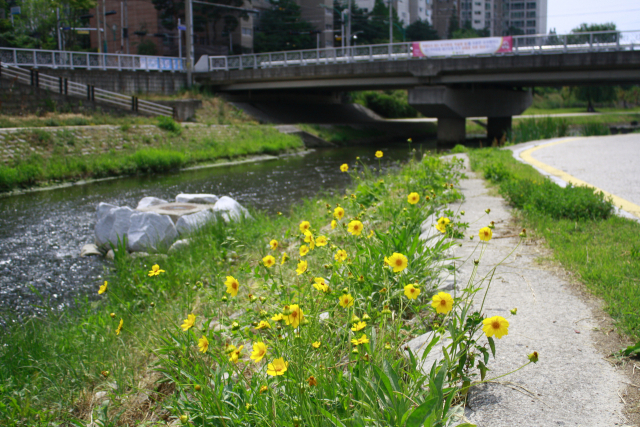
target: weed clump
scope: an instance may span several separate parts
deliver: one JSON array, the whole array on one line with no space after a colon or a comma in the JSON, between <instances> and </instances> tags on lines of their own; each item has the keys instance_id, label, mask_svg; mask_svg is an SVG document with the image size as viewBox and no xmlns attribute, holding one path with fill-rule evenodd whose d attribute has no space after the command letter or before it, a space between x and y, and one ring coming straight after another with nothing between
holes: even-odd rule
<instances>
[{"instance_id":1,"label":"weed clump","mask_svg":"<svg viewBox=\"0 0 640 427\"><path fill-rule=\"evenodd\" d=\"M179 134L182 132L182 128L180 124L174 121L173 118L165 116L159 116L157 120L157 124L158 128L177 134Z\"/></svg>"}]
</instances>

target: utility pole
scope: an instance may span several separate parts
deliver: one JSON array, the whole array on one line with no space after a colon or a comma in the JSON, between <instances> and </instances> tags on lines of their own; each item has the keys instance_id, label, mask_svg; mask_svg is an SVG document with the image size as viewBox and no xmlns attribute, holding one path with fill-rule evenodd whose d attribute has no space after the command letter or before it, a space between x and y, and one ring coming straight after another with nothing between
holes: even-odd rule
<instances>
[{"instance_id":1,"label":"utility pole","mask_svg":"<svg viewBox=\"0 0 640 427\"><path fill-rule=\"evenodd\" d=\"M58 48L61 52L62 50L62 40L60 26L60 19L59 8L56 8L57 26L58 46Z\"/></svg>"},{"instance_id":2,"label":"utility pole","mask_svg":"<svg viewBox=\"0 0 640 427\"><path fill-rule=\"evenodd\" d=\"M192 0L186 0L185 4L186 12L185 10L186 20L186 34L186 51L187 85L190 88L192 84L193 58L193 21Z\"/></svg>"},{"instance_id":3,"label":"utility pole","mask_svg":"<svg viewBox=\"0 0 640 427\"><path fill-rule=\"evenodd\" d=\"M179 58L182 58L182 48L181 31L180 29L181 25L181 21L179 17L178 22L178 40L179 54Z\"/></svg>"},{"instance_id":4,"label":"utility pole","mask_svg":"<svg viewBox=\"0 0 640 427\"><path fill-rule=\"evenodd\" d=\"M96 9L97 29L96 27L97 32L98 48L98 53L102 53L101 27L101 20L100 18L101 14L99 0L96 4Z\"/></svg>"},{"instance_id":5,"label":"utility pole","mask_svg":"<svg viewBox=\"0 0 640 427\"><path fill-rule=\"evenodd\" d=\"M124 5L122 1L121 2L121 15L120 13L121 19L121 40L120 54L124 54Z\"/></svg>"},{"instance_id":6,"label":"utility pole","mask_svg":"<svg viewBox=\"0 0 640 427\"><path fill-rule=\"evenodd\" d=\"M102 16L104 20L103 22L105 31L104 32L104 42L103 40L104 46L104 53L107 53L108 30L106 20L106 0L102 0Z\"/></svg>"},{"instance_id":7,"label":"utility pole","mask_svg":"<svg viewBox=\"0 0 640 427\"><path fill-rule=\"evenodd\" d=\"M393 42L393 29L392 10L392 0L389 0L389 37L390 49Z\"/></svg>"},{"instance_id":8,"label":"utility pole","mask_svg":"<svg viewBox=\"0 0 640 427\"><path fill-rule=\"evenodd\" d=\"M351 47L351 23L352 19L351 14L351 0L348 0L348 14L347 33L347 47Z\"/></svg>"},{"instance_id":9,"label":"utility pole","mask_svg":"<svg viewBox=\"0 0 640 427\"><path fill-rule=\"evenodd\" d=\"M127 0L124 0L124 18L125 16L123 35L124 33L124 38L126 38L126 53L128 54L130 53L129 48L129 38L128 17L128 5Z\"/></svg>"}]
</instances>

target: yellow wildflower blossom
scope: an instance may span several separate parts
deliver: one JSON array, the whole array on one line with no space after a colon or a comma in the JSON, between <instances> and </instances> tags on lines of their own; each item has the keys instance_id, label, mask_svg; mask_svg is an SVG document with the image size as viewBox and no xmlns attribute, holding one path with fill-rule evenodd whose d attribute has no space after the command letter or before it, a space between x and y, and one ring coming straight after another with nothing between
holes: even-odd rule
<instances>
[{"instance_id":1,"label":"yellow wildflower blossom","mask_svg":"<svg viewBox=\"0 0 640 427\"><path fill-rule=\"evenodd\" d=\"M238 281L232 276L227 276L226 279L225 284L227 288L226 292L230 294L232 297L236 297L240 286Z\"/></svg>"},{"instance_id":2,"label":"yellow wildflower blossom","mask_svg":"<svg viewBox=\"0 0 640 427\"><path fill-rule=\"evenodd\" d=\"M436 225L436 229L442 233L445 233L447 225L451 222L449 218L445 217L440 217L437 221Z\"/></svg>"},{"instance_id":3,"label":"yellow wildflower blossom","mask_svg":"<svg viewBox=\"0 0 640 427\"><path fill-rule=\"evenodd\" d=\"M148 277L157 276L161 273L163 273L166 271L161 269L160 268L158 264L156 264L152 266L152 270L150 272L149 270Z\"/></svg>"},{"instance_id":4,"label":"yellow wildflower blossom","mask_svg":"<svg viewBox=\"0 0 640 427\"><path fill-rule=\"evenodd\" d=\"M269 255L266 255L262 260L265 267L269 268L275 265L275 259L273 256Z\"/></svg>"},{"instance_id":5,"label":"yellow wildflower blossom","mask_svg":"<svg viewBox=\"0 0 640 427\"><path fill-rule=\"evenodd\" d=\"M334 210L333 216L337 219L340 220L344 217L345 213L344 209L341 207L336 207Z\"/></svg>"},{"instance_id":6,"label":"yellow wildflower blossom","mask_svg":"<svg viewBox=\"0 0 640 427\"><path fill-rule=\"evenodd\" d=\"M352 326L351 330L355 332L357 332L363 329L367 326L366 322L360 321L359 321Z\"/></svg>"},{"instance_id":7,"label":"yellow wildflower blossom","mask_svg":"<svg viewBox=\"0 0 640 427\"><path fill-rule=\"evenodd\" d=\"M269 242L271 249L275 251L278 247L279 244L277 240L273 239Z\"/></svg>"},{"instance_id":8,"label":"yellow wildflower blossom","mask_svg":"<svg viewBox=\"0 0 640 427\"><path fill-rule=\"evenodd\" d=\"M116 330L116 335L119 335L123 327L123 319L121 318L118 326Z\"/></svg>"},{"instance_id":9,"label":"yellow wildflower blossom","mask_svg":"<svg viewBox=\"0 0 640 427\"><path fill-rule=\"evenodd\" d=\"M482 227L479 232L479 236L481 241L485 241L487 242L491 240L492 236L492 230L488 227Z\"/></svg>"},{"instance_id":10,"label":"yellow wildflower blossom","mask_svg":"<svg viewBox=\"0 0 640 427\"><path fill-rule=\"evenodd\" d=\"M281 261L281 265L283 265L289 258L289 256L285 253L283 253Z\"/></svg>"},{"instance_id":11,"label":"yellow wildflower blossom","mask_svg":"<svg viewBox=\"0 0 640 427\"><path fill-rule=\"evenodd\" d=\"M108 283L109 282L105 281L104 284L99 287L98 294L102 294L106 292L107 291Z\"/></svg>"},{"instance_id":12,"label":"yellow wildflower blossom","mask_svg":"<svg viewBox=\"0 0 640 427\"><path fill-rule=\"evenodd\" d=\"M298 276L302 274L307 270L307 265L308 267L307 261L300 261L297 266L296 272Z\"/></svg>"},{"instance_id":13,"label":"yellow wildflower blossom","mask_svg":"<svg viewBox=\"0 0 640 427\"><path fill-rule=\"evenodd\" d=\"M340 170L343 172L347 172L349 168L348 164L345 163L340 166Z\"/></svg>"},{"instance_id":14,"label":"yellow wildflower blossom","mask_svg":"<svg viewBox=\"0 0 640 427\"><path fill-rule=\"evenodd\" d=\"M383 156L383 152L381 151L376 151L375 156L377 158L382 158Z\"/></svg>"},{"instance_id":15,"label":"yellow wildflower blossom","mask_svg":"<svg viewBox=\"0 0 640 427\"><path fill-rule=\"evenodd\" d=\"M357 346L363 344L369 343L369 339L367 338L366 334L363 334L360 338L356 339L357 338L352 339L351 342L354 346Z\"/></svg>"},{"instance_id":16,"label":"yellow wildflower blossom","mask_svg":"<svg viewBox=\"0 0 640 427\"><path fill-rule=\"evenodd\" d=\"M302 257L308 254L309 250L309 249L306 245L302 245L299 250L300 256Z\"/></svg>"},{"instance_id":17,"label":"yellow wildflower blossom","mask_svg":"<svg viewBox=\"0 0 640 427\"><path fill-rule=\"evenodd\" d=\"M313 287L318 290L326 293L329 292L329 287L326 282L324 278L319 277L315 277L314 280Z\"/></svg>"},{"instance_id":18,"label":"yellow wildflower blossom","mask_svg":"<svg viewBox=\"0 0 640 427\"><path fill-rule=\"evenodd\" d=\"M309 230L310 226L310 225L309 221L302 221L299 225L300 232L304 234L305 232L305 231Z\"/></svg>"},{"instance_id":19,"label":"yellow wildflower blossom","mask_svg":"<svg viewBox=\"0 0 640 427\"><path fill-rule=\"evenodd\" d=\"M432 306L436 309L437 313L444 314L448 313L452 310L453 304L453 299L451 295L445 292L440 292L432 297Z\"/></svg>"},{"instance_id":20,"label":"yellow wildflower blossom","mask_svg":"<svg viewBox=\"0 0 640 427\"><path fill-rule=\"evenodd\" d=\"M408 259L403 255L399 253L394 253L390 258L385 258L385 262L392 267L394 272L400 272L407 268L408 264Z\"/></svg>"},{"instance_id":21,"label":"yellow wildflower blossom","mask_svg":"<svg viewBox=\"0 0 640 427\"><path fill-rule=\"evenodd\" d=\"M500 316L495 316L483 320L483 331L487 337L495 336L499 339L508 334L509 322L504 318Z\"/></svg>"},{"instance_id":22,"label":"yellow wildflower blossom","mask_svg":"<svg viewBox=\"0 0 640 427\"><path fill-rule=\"evenodd\" d=\"M233 364L237 364L243 348L244 346L245 345L241 345L241 346L231 352L230 356L229 361L235 363Z\"/></svg>"},{"instance_id":23,"label":"yellow wildflower blossom","mask_svg":"<svg viewBox=\"0 0 640 427\"><path fill-rule=\"evenodd\" d=\"M352 220L348 225L348 232L355 236L359 236L362 232L363 228L363 226L362 222L357 220Z\"/></svg>"},{"instance_id":24,"label":"yellow wildflower blossom","mask_svg":"<svg viewBox=\"0 0 640 427\"><path fill-rule=\"evenodd\" d=\"M275 321L277 321L275 322L284 320L284 316L280 313L278 313L271 317L271 320Z\"/></svg>"},{"instance_id":25,"label":"yellow wildflower blossom","mask_svg":"<svg viewBox=\"0 0 640 427\"><path fill-rule=\"evenodd\" d=\"M304 318L303 312L297 304L292 304L294 305L289 306L290 313L283 315L284 320L286 324L292 326L293 328L297 328Z\"/></svg>"},{"instance_id":26,"label":"yellow wildflower blossom","mask_svg":"<svg viewBox=\"0 0 640 427\"><path fill-rule=\"evenodd\" d=\"M413 205L417 204L419 202L419 198L420 198L419 194L415 192L413 192L408 195L408 203L412 204Z\"/></svg>"},{"instance_id":27,"label":"yellow wildflower blossom","mask_svg":"<svg viewBox=\"0 0 640 427\"><path fill-rule=\"evenodd\" d=\"M276 376L283 375L287 371L289 362L285 362L283 358L277 358L279 359L274 359L272 363L267 365L267 374L271 376Z\"/></svg>"},{"instance_id":28,"label":"yellow wildflower blossom","mask_svg":"<svg viewBox=\"0 0 640 427\"><path fill-rule=\"evenodd\" d=\"M324 236L318 236L320 237L316 238L315 243L318 247L322 247L327 245L328 243L328 241L326 237Z\"/></svg>"},{"instance_id":29,"label":"yellow wildflower blossom","mask_svg":"<svg viewBox=\"0 0 640 427\"><path fill-rule=\"evenodd\" d=\"M311 344L313 348L317 349L321 346L321 342L320 341L316 341Z\"/></svg>"},{"instance_id":30,"label":"yellow wildflower blossom","mask_svg":"<svg viewBox=\"0 0 640 427\"><path fill-rule=\"evenodd\" d=\"M331 224L331 228L332 230L336 228L337 224L337 221L336 220L332 220L330 226Z\"/></svg>"},{"instance_id":31,"label":"yellow wildflower blossom","mask_svg":"<svg viewBox=\"0 0 640 427\"><path fill-rule=\"evenodd\" d=\"M420 289L414 286L414 284L409 284L404 287L404 295L409 299L416 299L417 297L420 293Z\"/></svg>"},{"instance_id":32,"label":"yellow wildflower blossom","mask_svg":"<svg viewBox=\"0 0 640 427\"><path fill-rule=\"evenodd\" d=\"M345 308L353 306L354 302L354 298L349 294L342 294L339 298L339 305Z\"/></svg>"},{"instance_id":33,"label":"yellow wildflower blossom","mask_svg":"<svg viewBox=\"0 0 640 427\"><path fill-rule=\"evenodd\" d=\"M259 330L264 329L270 329L271 327L268 321L263 320L261 321L260 321L258 325L255 329Z\"/></svg>"},{"instance_id":34,"label":"yellow wildflower blossom","mask_svg":"<svg viewBox=\"0 0 640 427\"><path fill-rule=\"evenodd\" d=\"M346 251L344 250L338 250L334 257L336 261L341 262L347 259L348 256Z\"/></svg>"},{"instance_id":35,"label":"yellow wildflower blossom","mask_svg":"<svg viewBox=\"0 0 640 427\"><path fill-rule=\"evenodd\" d=\"M189 330L190 328L194 326L196 317L194 314L189 314L187 318L181 326L184 332L185 331Z\"/></svg>"},{"instance_id":36,"label":"yellow wildflower blossom","mask_svg":"<svg viewBox=\"0 0 640 427\"><path fill-rule=\"evenodd\" d=\"M267 346L262 342L258 342L253 344L253 350L250 358L256 363L260 362L265 356L267 353Z\"/></svg>"},{"instance_id":37,"label":"yellow wildflower blossom","mask_svg":"<svg viewBox=\"0 0 640 427\"><path fill-rule=\"evenodd\" d=\"M204 335L199 339L198 344L199 351L203 352L201 353L206 353L208 349L209 345L209 341Z\"/></svg>"}]
</instances>

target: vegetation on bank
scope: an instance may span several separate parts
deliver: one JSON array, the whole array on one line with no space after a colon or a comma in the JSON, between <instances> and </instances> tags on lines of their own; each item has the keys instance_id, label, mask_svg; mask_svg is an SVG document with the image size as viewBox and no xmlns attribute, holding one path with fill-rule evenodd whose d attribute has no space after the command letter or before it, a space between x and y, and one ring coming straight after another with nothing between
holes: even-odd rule
<instances>
[{"instance_id":1,"label":"vegetation on bank","mask_svg":"<svg viewBox=\"0 0 640 427\"><path fill-rule=\"evenodd\" d=\"M351 97L353 102L364 106L373 111L382 117L390 119L395 118L414 118L420 116L419 112L408 104L408 94L406 90L397 90L377 91L373 91L352 92Z\"/></svg>"},{"instance_id":2,"label":"vegetation on bank","mask_svg":"<svg viewBox=\"0 0 640 427\"><path fill-rule=\"evenodd\" d=\"M214 222L191 237L189 246L164 258L134 259L118 247L114 266L105 283L96 284L96 298L80 300L75 308L10 325L0 339L0 418L5 426L43 426L61 422L81 426L91 420L98 425L154 425L174 420L195 425L334 426L353 425L402 426L455 425L469 387L487 380L492 358L500 350L497 338L509 339L505 318L482 319L481 311L469 311L474 294L488 290L490 278L474 277L465 289L449 294L436 291L439 272L447 269L446 251L467 228L461 216L447 209L447 204L459 198L457 163L446 163L428 155L384 176L375 176L375 165L343 165L341 173L351 173L354 180L344 197L323 195L294 206L289 213L271 218L252 211L254 219L234 223ZM423 348L425 357L406 348L410 339L432 330ZM427 240L419 240L423 219L430 214L440 219ZM491 248L490 229L486 227L478 242L480 255ZM422 365L431 351L446 357ZM538 360L536 353L523 357L524 365ZM486 345L477 341L478 332L489 336Z\"/></svg>"},{"instance_id":3,"label":"vegetation on bank","mask_svg":"<svg viewBox=\"0 0 640 427\"><path fill-rule=\"evenodd\" d=\"M469 151L472 169L481 172L486 179L495 184L500 193L521 212L521 221L534 238L543 238L553 251L553 257L568 271L575 273L576 277L592 292L606 302L605 308L615 321L620 329L634 339L640 339L640 318L638 312L640 298L640 223L614 215L612 203L590 188L569 186L562 188L541 175L530 166L516 161L510 150L486 149Z\"/></svg>"},{"instance_id":4,"label":"vegetation on bank","mask_svg":"<svg viewBox=\"0 0 640 427\"><path fill-rule=\"evenodd\" d=\"M14 147L13 152L4 165L0 165L0 191L9 191L16 188L80 179L163 172L174 170L191 165L223 159L227 160L255 154L276 154L303 148L303 144L299 137L280 133L275 128L264 126L225 126L181 125L168 118L157 120L157 126L137 126L123 125L118 128L65 129L57 131L29 129L4 135L4 145Z\"/></svg>"}]
</instances>

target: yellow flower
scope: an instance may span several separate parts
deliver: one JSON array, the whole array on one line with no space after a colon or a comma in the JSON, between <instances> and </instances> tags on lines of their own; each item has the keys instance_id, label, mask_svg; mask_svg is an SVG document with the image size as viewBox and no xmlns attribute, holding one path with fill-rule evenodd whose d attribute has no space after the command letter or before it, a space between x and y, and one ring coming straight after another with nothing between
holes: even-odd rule
<instances>
[{"instance_id":1,"label":"yellow flower","mask_svg":"<svg viewBox=\"0 0 640 427\"><path fill-rule=\"evenodd\" d=\"M408 203L412 204L413 205L419 202L419 198L420 198L419 194L415 192L413 192L408 195Z\"/></svg>"},{"instance_id":2,"label":"yellow flower","mask_svg":"<svg viewBox=\"0 0 640 427\"><path fill-rule=\"evenodd\" d=\"M324 236L318 236L320 237L316 238L315 243L319 248L328 244L328 241L326 237Z\"/></svg>"},{"instance_id":3,"label":"yellow flower","mask_svg":"<svg viewBox=\"0 0 640 427\"><path fill-rule=\"evenodd\" d=\"M420 289L414 286L414 284L409 284L404 287L404 295L409 299L416 299L417 297L420 293Z\"/></svg>"},{"instance_id":4,"label":"yellow flower","mask_svg":"<svg viewBox=\"0 0 640 427\"><path fill-rule=\"evenodd\" d=\"M321 342L320 341L316 341L311 344L313 348L317 349L321 346Z\"/></svg>"},{"instance_id":5,"label":"yellow flower","mask_svg":"<svg viewBox=\"0 0 640 427\"><path fill-rule=\"evenodd\" d=\"M284 316L280 313L276 313L271 319L271 320L276 321L280 321L284 320Z\"/></svg>"},{"instance_id":6,"label":"yellow flower","mask_svg":"<svg viewBox=\"0 0 640 427\"><path fill-rule=\"evenodd\" d=\"M341 262L347 259L348 256L346 251L344 250L338 250L334 257L336 261Z\"/></svg>"},{"instance_id":7,"label":"yellow flower","mask_svg":"<svg viewBox=\"0 0 640 427\"><path fill-rule=\"evenodd\" d=\"M189 330L190 328L194 326L195 321L196 317L194 314L189 314L187 318L181 326L184 332L185 331Z\"/></svg>"},{"instance_id":8,"label":"yellow flower","mask_svg":"<svg viewBox=\"0 0 640 427\"><path fill-rule=\"evenodd\" d=\"M482 329L486 336L490 337L494 335L499 339L508 334L509 322L504 318L500 316L495 316L483 320L484 325Z\"/></svg>"},{"instance_id":9,"label":"yellow flower","mask_svg":"<svg viewBox=\"0 0 640 427\"><path fill-rule=\"evenodd\" d=\"M331 228L332 230L336 228L337 224L337 221L336 220L332 220L331 223Z\"/></svg>"},{"instance_id":10,"label":"yellow flower","mask_svg":"<svg viewBox=\"0 0 640 427\"><path fill-rule=\"evenodd\" d=\"M242 344L241 346L231 352L230 356L229 361L234 363L237 364L242 350L244 346Z\"/></svg>"},{"instance_id":11,"label":"yellow flower","mask_svg":"<svg viewBox=\"0 0 640 427\"><path fill-rule=\"evenodd\" d=\"M301 257L306 255L309 251L309 249L306 245L302 245L299 250L300 255Z\"/></svg>"},{"instance_id":12,"label":"yellow flower","mask_svg":"<svg viewBox=\"0 0 640 427\"><path fill-rule=\"evenodd\" d=\"M373 237L374 233L374 231L375 230L371 229L368 236L367 235L367 239L371 239L369 238Z\"/></svg>"},{"instance_id":13,"label":"yellow flower","mask_svg":"<svg viewBox=\"0 0 640 427\"><path fill-rule=\"evenodd\" d=\"M329 288L324 278L318 277L317 276L314 280L313 287L318 290L326 293L329 292Z\"/></svg>"},{"instance_id":14,"label":"yellow flower","mask_svg":"<svg viewBox=\"0 0 640 427\"><path fill-rule=\"evenodd\" d=\"M345 308L353 306L354 302L354 298L349 294L342 294L339 298L339 305Z\"/></svg>"},{"instance_id":15,"label":"yellow flower","mask_svg":"<svg viewBox=\"0 0 640 427\"><path fill-rule=\"evenodd\" d=\"M333 214L336 219L340 220L344 217L345 213L344 209L341 207L336 207Z\"/></svg>"},{"instance_id":16,"label":"yellow flower","mask_svg":"<svg viewBox=\"0 0 640 427\"><path fill-rule=\"evenodd\" d=\"M158 264L152 266L152 269L148 274L149 277L153 276L157 276L161 273L163 273L166 271L161 269L160 268Z\"/></svg>"},{"instance_id":17,"label":"yellow flower","mask_svg":"<svg viewBox=\"0 0 640 427\"><path fill-rule=\"evenodd\" d=\"M436 229L442 233L445 233L447 225L451 222L447 217L440 217L438 220L436 225Z\"/></svg>"},{"instance_id":18,"label":"yellow flower","mask_svg":"<svg viewBox=\"0 0 640 427\"><path fill-rule=\"evenodd\" d=\"M304 232L305 237L304 240L305 243L309 243L309 247L312 251L315 247L315 240L313 234L308 230Z\"/></svg>"},{"instance_id":19,"label":"yellow flower","mask_svg":"<svg viewBox=\"0 0 640 427\"><path fill-rule=\"evenodd\" d=\"M376 151L375 156L377 158L382 158L383 156L383 152L381 151Z\"/></svg>"},{"instance_id":20,"label":"yellow flower","mask_svg":"<svg viewBox=\"0 0 640 427\"><path fill-rule=\"evenodd\" d=\"M274 359L272 363L267 365L267 374L271 376L276 376L283 375L287 371L289 363L284 361L282 357L277 359Z\"/></svg>"},{"instance_id":21,"label":"yellow flower","mask_svg":"<svg viewBox=\"0 0 640 427\"><path fill-rule=\"evenodd\" d=\"M236 347L235 346L231 344L227 344L225 347L225 354L229 355L235 351L236 349Z\"/></svg>"},{"instance_id":22,"label":"yellow flower","mask_svg":"<svg viewBox=\"0 0 640 427\"><path fill-rule=\"evenodd\" d=\"M348 225L348 232L355 236L359 236L362 232L363 228L363 223L357 220L352 220Z\"/></svg>"},{"instance_id":23,"label":"yellow flower","mask_svg":"<svg viewBox=\"0 0 640 427\"><path fill-rule=\"evenodd\" d=\"M394 253L390 258L385 258L385 262L392 267L394 272L400 272L407 268L408 264L408 259L403 255L399 253Z\"/></svg>"},{"instance_id":24,"label":"yellow flower","mask_svg":"<svg viewBox=\"0 0 640 427\"><path fill-rule=\"evenodd\" d=\"M123 325L123 319L121 318L118 326L116 330L116 335L119 335L122 329Z\"/></svg>"},{"instance_id":25,"label":"yellow flower","mask_svg":"<svg viewBox=\"0 0 640 427\"><path fill-rule=\"evenodd\" d=\"M255 329L259 330L264 329L269 329L271 328L270 324L266 321L262 320L264 321L260 321L258 325Z\"/></svg>"},{"instance_id":26,"label":"yellow flower","mask_svg":"<svg viewBox=\"0 0 640 427\"><path fill-rule=\"evenodd\" d=\"M363 329L367 326L366 322L361 321L354 324L351 329L352 331L357 332Z\"/></svg>"},{"instance_id":27,"label":"yellow flower","mask_svg":"<svg viewBox=\"0 0 640 427\"><path fill-rule=\"evenodd\" d=\"M285 253L284 252L281 260L281 265L283 265L289 258L289 256Z\"/></svg>"},{"instance_id":28,"label":"yellow flower","mask_svg":"<svg viewBox=\"0 0 640 427\"><path fill-rule=\"evenodd\" d=\"M207 338L203 335L199 340L198 343L199 350L204 353L206 353L208 349L209 345L209 342Z\"/></svg>"},{"instance_id":29,"label":"yellow flower","mask_svg":"<svg viewBox=\"0 0 640 427\"><path fill-rule=\"evenodd\" d=\"M360 338L356 339L355 338L351 340L352 344L355 346L357 346L363 344L369 343L369 341L365 333Z\"/></svg>"},{"instance_id":30,"label":"yellow flower","mask_svg":"<svg viewBox=\"0 0 640 427\"><path fill-rule=\"evenodd\" d=\"M255 361L255 364L259 362L263 359L267 352L267 346L262 342L258 342L253 344L253 350L250 358Z\"/></svg>"},{"instance_id":31,"label":"yellow flower","mask_svg":"<svg viewBox=\"0 0 640 427\"><path fill-rule=\"evenodd\" d=\"M340 166L340 170L343 172L347 172L349 168L348 164L345 163Z\"/></svg>"},{"instance_id":32,"label":"yellow flower","mask_svg":"<svg viewBox=\"0 0 640 427\"><path fill-rule=\"evenodd\" d=\"M310 225L309 221L302 221L299 225L300 232L304 234L305 232L305 231L309 230L310 226Z\"/></svg>"},{"instance_id":33,"label":"yellow flower","mask_svg":"<svg viewBox=\"0 0 640 427\"><path fill-rule=\"evenodd\" d=\"M307 269L307 265L308 265L306 261L300 261L297 266L296 272L298 276L299 275L303 274Z\"/></svg>"},{"instance_id":34,"label":"yellow flower","mask_svg":"<svg viewBox=\"0 0 640 427\"><path fill-rule=\"evenodd\" d=\"M488 227L482 227L479 232L479 236L481 241L485 241L487 242L491 240L492 236L492 230Z\"/></svg>"},{"instance_id":35,"label":"yellow flower","mask_svg":"<svg viewBox=\"0 0 640 427\"><path fill-rule=\"evenodd\" d=\"M98 294L102 294L106 292L107 290L108 283L109 282L105 281L104 284L99 287L99 289Z\"/></svg>"},{"instance_id":36,"label":"yellow flower","mask_svg":"<svg viewBox=\"0 0 640 427\"><path fill-rule=\"evenodd\" d=\"M432 297L432 306L436 309L437 313L444 314L448 313L452 310L453 304L453 299L451 295L444 292L440 292Z\"/></svg>"},{"instance_id":37,"label":"yellow flower","mask_svg":"<svg viewBox=\"0 0 640 427\"><path fill-rule=\"evenodd\" d=\"M528 355L529 360L533 363L537 363L539 359L539 356L537 351L534 351L534 352Z\"/></svg>"},{"instance_id":38,"label":"yellow flower","mask_svg":"<svg viewBox=\"0 0 640 427\"><path fill-rule=\"evenodd\" d=\"M277 240L273 239L269 242L271 249L275 251L278 247L279 244Z\"/></svg>"},{"instance_id":39,"label":"yellow flower","mask_svg":"<svg viewBox=\"0 0 640 427\"><path fill-rule=\"evenodd\" d=\"M230 294L230 295L234 297L237 296L238 291L240 286L238 280L231 276L227 276L226 279L225 284L227 288L226 292Z\"/></svg>"},{"instance_id":40,"label":"yellow flower","mask_svg":"<svg viewBox=\"0 0 640 427\"><path fill-rule=\"evenodd\" d=\"M265 267L269 268L275 265L275 259L273 256L269 255L266 255L262 260Z\"/></svg>"},{"instance_id":41,"label":"yellow flower","mask_svg":"<svg viewBox=\"0 0 640 427\"><path fill-rule=\"evenodd\" d=\"M312 375L307 379L309 386L317 386L318 383L317 382L316 378Z\"/></svg>"},{"instance_id":42,"label":"yellow flower","mask_svg":"<svg viewBox=\"0 0 640 427\"><path fill-rule=\"evenodd\" d=\"M290 314L286 315L282 315L286 324L292 326L293 328L297 328L304 318L303 312L297 304L292 304L294 305L289 306Z\"/></svg>"},{"instance_id":43,"label":"yellow flower","mask_svg":"<svg viewBox=\"0 0 640 427\"><path fill-rule=\"evenodd\" d=\"M264 385L262 386L261 386L259 390L261 394L269 390L268 386Z\"/></svg>"}]
</instances>

